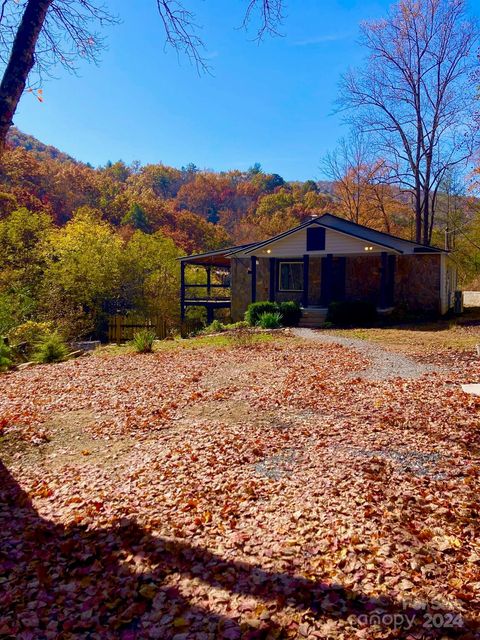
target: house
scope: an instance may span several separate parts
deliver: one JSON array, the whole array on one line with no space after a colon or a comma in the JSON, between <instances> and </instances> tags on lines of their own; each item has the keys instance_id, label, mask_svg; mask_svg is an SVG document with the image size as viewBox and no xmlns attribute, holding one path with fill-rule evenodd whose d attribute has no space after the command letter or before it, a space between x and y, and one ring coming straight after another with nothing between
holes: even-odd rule
<instances>
[{"instance_id":1,"label":"house","mask_svg":"<svg viewBox=\"0 0 480 640\"><path fill-rule=\"evenodd\" d=\"M233 321L242 320L250 302L269 300L274 301L296 300L302 305L305 317L310 318L312 324L321 323L331 301L360 300L373 302L381 313L400 307L413 312L445 314L453 305L456 282L454 268L449 263L447 251L431 246L426 246L366 227L328 213L310 219L296 227L266 240L181 258L181 303L182 319L188 306L204 306L207 310L208 320L213 319L215 308L230 308ZM205 283L188 284L187 265L204 268L206 272ZM212 278L212 270L216 273L215 284ZM224 275L219 285L219 275Z\"/></svg>"}]
</instances>

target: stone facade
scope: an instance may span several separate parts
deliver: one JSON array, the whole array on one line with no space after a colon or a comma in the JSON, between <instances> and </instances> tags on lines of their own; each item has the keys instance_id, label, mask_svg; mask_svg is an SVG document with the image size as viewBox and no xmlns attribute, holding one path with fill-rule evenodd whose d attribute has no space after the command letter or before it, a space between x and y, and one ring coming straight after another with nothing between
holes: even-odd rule
<instances>
[{"instance_id":1,"label":"stone facade","mask_svg":"<svg viewBox=\"0 0 480 640\"><path fill-rule=\"evenodd\" d=\"M380 256L370 256L357 256L347 257L346 262L345 289L345 299L354 301L363 300L377 304L379 300L381 279L381 260Z\"/></svg>"},{"instance_id":2,"label":"stone facade","mask_svg":"<svg viewBox=\"0 0 480 640\"><path fill-rule=\"evenodd\" d=\"M321 279L322 259L319 257L310 257L309 264L309 281L308 304L312 306L320 306L321 302Z\"/></svg>"},{"instance_id":3,"label":"stone facade","mask_svg":"<svg viewBox=\"0 0 480 640\"><path fill-rule=\"evenodd\" d=\"M269 301L270 276L269 263L269 258L259 258L257 261L256 284L256 301Z\"/></svg>"},{"instance_id":4,"label":"stone facade","mask_svg":"<svg viewBox=\"0 0 480 640\"><path fill-rule=\"evenodd\" d=\"M231 261L231 316L233 321L237 322L243 319L245 311L251 301L251 276L249 272L250 266L250 259L234 258Z\"/></svg>"},{"instance_id":5,"label":"stone facade","mask_svg":"<svg viewBox=\"0 0 480 640\"><path fill-rule=\"evenodd\" d=\"M437 254L418 254L416 255L397 255L396 260L394 284L394 306L403 307L415 312L440 312L440 302L441 256ZM366 300L378 305L380 300L381 274L381 259L379 255L365 256L347 256L345 268L345 300ZM251 258L233 258L231 262L231 287L232 297L231 314L234 321L242 320L245 312L251 301ZM322 267L321 257L311 257L309 265L309 306L320 306ZM270 287L269 258L258 258L256 272L257 279L256 294L256 301L269 301ZM295 300L302 303L303 292L283 292L275 290L275 301ZM275 273L275 288L277 288L278 273ZM332 298L335 299L335 291L332 291Z\"/></svg>"},{"instance_id":6,"label":"stone facade","mask_svg":"<svg viewBox=\"0 0 480 640\"><path fill-rule=\"evenodd\" d=\"M405 255L397 256L395 276L395 292L394 296L395 304L416 312L440 312L440 302L441 254L421 254L419 255Z\"/></svg>"}]
</instances>

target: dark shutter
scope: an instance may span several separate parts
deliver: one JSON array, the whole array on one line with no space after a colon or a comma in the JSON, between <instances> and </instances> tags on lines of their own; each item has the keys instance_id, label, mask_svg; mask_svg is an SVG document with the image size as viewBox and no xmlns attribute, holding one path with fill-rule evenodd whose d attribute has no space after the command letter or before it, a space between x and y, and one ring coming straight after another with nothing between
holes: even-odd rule
<instances>
[{"instance_id":1,"label":"dark shutter","mask_svg":"<svg viewBox=\"0 0 480 640\"><path fill-rule=\"evenodd\" d=\"M325 250L325 229L322 227L313 226L315 227L308 227L306 231L307 231L307 242L306 251L320 251Z\"/></svg>"}]
</instances>

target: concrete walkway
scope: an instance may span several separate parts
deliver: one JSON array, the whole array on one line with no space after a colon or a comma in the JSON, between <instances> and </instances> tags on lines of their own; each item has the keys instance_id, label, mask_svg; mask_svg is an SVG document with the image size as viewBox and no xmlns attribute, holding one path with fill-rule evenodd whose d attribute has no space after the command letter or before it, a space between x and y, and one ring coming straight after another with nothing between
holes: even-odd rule
<instances>
[{"instance_id":1,"label":"concrete walkway","mask_svg":"<svg viewBox=\"0 0 480 640\"><path fill-rule=\"evenodd\" d=\"M415 378L430 372L439 371L439 368L432 365L422 364L405 355L389 351L374 343L364 340L337 336L306 328L295 328L292 333L298 337L309 340L313 340L325 344L338 344L357 351L370 361L370 366L354 376L377 381L381 381L399 377L404 379Z\"/></svg>"}]
</instances>

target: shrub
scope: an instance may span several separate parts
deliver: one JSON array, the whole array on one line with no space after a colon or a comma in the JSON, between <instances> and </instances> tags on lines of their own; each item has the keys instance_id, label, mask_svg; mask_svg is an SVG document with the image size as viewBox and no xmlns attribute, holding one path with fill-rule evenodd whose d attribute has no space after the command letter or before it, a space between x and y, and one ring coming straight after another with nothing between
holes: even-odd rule
<instances>
[{"instance_id":1,"label":"shrub","mask_svg":"<svg viewBox=\"0 0 480 640\"><path fill-rule=\"evenodd\" d=\"M249 326L247 322L245 321L238 321L240 322L233 323L226 325L225 324L225 329L228 330L233 330L244 329L248 327Z\"/></svg>"},{"instance_id":2,"label":"shrub","mask_svg":"<svg viewBox=\"0 0 480 640\"><path fill-rule=\"evenodd\" d=\"M155 332L149 329L142 329L135 333L132 342L132 344L137 353L151 353L153 350L153 345L156 338Z\"/></svg>"},{"instance_id":3,"label":"shrub","mask_svg":"<svg viewBox=\"0 0 480 640\"><path fill-rule=\"evenodd\" d=\"M0 338L0 371L4 371L8 369L12 365L11 354L11 350L9 346L5 342L3 338Z\"/></svg>"},{"instance_id":4,"label":"shrub","mask_svg":"<svg viewBox=\"0 0 480 640\"><path fill-rule=\"evenodd\" d=\"M214 319L210 324L205 327L202 331L203 334L207 334L216 333L224 331L228 328L228 325L224 325L222 322L217 319Z\"/></svg>"},{"instance_id":5,"label":"shrub","mask_svg":"<svg viewBox=\"0 0 480 640\"><path fill-rule=\"evenodd\" d=\"M259 326L263 329L275 329L280 327L282 323L282 315L278 312L274 312L272 313L268 312L260 315L259 322Z\"/></svg>"},{"instance_id":6,"label":"shrub","mask_svg":"<svg viewBox=\"0 0 480 640\"><path fill-rule=\"evenodd\" d=\"M265 313L274 313L278 312L278 304L274 302L264 301L252 303L248 306L245 316L245 321L251 326L256 326L259 322L260 316Z\"/></svg>"},{"instance_id":7,"label":"shrub","mask_svg":"<svg viewBox=\"0 0 480 640\"><path fill-rule=\"evenodd\" d=\"M376 306L373 303L365 301L345 301L343 302L332 302L329 306L326 320L336 326L370 326L375 323L377 316Z\"/></svg>"},{"instance_id":8,"label":"shrub","mask_svg":"<svg viewBox=\"0 0 480 640\"><path fill-rule=\"evenodd\" d=\"M52 332L54 326L49 322L43 322L27 321L11 330L8 334L9 343L16 352L29 356L40 341Z\"/></svg>"},{"instance_id":9,"label":"shrub","mask_svg":"<svg viewBox=\"0 0 480 640\"><path fill-rule=\"evenodd\" d=\"M282 324L287 327L296 326L298 325L302 315L302 312L299 303L295 301L286 301L278 304L278 309L282 317Z\"/></svg>"},{"instance_id":10,"label":"shrub","mask_svg":"<svg viewBox=\"0 0 480 640\"><path fill-rule=\"evenodd\" d=\"M59 362L65 359L68 353L68 348L63 339L57 332L52 332L41 339L36 346L36 349L33 355L34 360L39 363L50 363Z\"/></svg>"}]
</instances>

